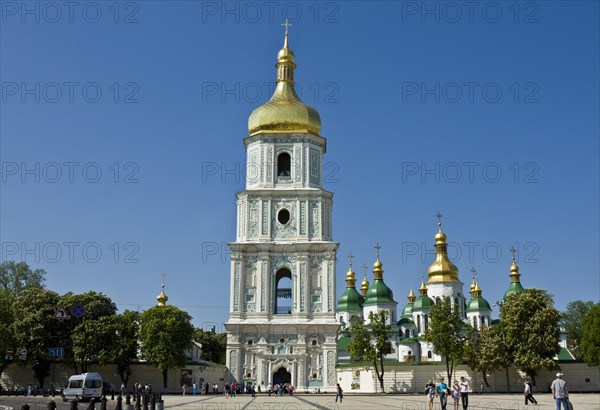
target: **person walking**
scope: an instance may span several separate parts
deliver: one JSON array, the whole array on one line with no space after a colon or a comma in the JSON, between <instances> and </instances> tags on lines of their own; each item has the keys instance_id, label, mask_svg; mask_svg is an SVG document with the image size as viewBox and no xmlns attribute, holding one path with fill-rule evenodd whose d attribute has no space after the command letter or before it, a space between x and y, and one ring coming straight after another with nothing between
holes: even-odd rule
<instances>
[{"instance_id":1,"label":"person walking","mask_svg":"<svg viewBox=\"0 0 600 410\"><path fill-rule=\"evenodd\" d=\"M337 387L337 392L335 400L335 402L337 402L339 397L340 403L342 403L343 397L343 390L338 382Z\"/></svg>"},{"instance_id":2,"label":"person walking","mask_svg":"<svg viewBox=\"0 0 600 410\"><path fill-rule=\"evenodd\" d=\"M569 410L568 401L568 390L566 382L563 379L563 373L556 373L556 379L552 382L551 387L552 393L554 398L556 402L556 410L560 410L562 405L564 410Z\"/></svg>"},{"instance_id":3,"label":"person walking","mask_svg":"<svg viewBox=\"0 0 600 410\"><path fill-rule=\"evenodd\" d=\"M527 405L530 400L532 404L537 405L537 400L533 397L531 383L527 380L525 381L524 382L524 387L525 405Z\"/></svg>"},{"instance_id":4,"label":"person walking","mask_svg":"<svg viewBox=\"0 0 600 410\"><path fill-rule=\"evenodd\" d=\"M460 380L460 393L463 410L467 410L468 406L468 396L469 384L465 377L461 377Z\"/></svg>"},{"instance_id":5,"label":"person walking","mask_svg":"<svg viewBox=\"0 0 600 410\"><path fill-rule=\"evenodd\" d=\"M448 387L446 383L444 383L444 379L443 377L439 379L439 383L436 387L436 394L440 399L441 410L446 410L447 403Z\"/></svg>"},{"instance_id":6,"label":"person walking","mask_svg":"<svg viewBox=\"0 0 600 410\"><path fill-rule=\"evenodd\" d=\"M451 394L454 401L454 410L458 410L460 408L459 407L460 387L458 381L456 380L455 379L453 385L451 389Z\"/></svg>"},{"instance_id":7,"label":"person walking","mask_svg":"<svg viewBox=\"0 0 600 410\"><path fill-rule=\"evenodd\" d=\"M433 410L433 403L435 395L435 386L432 379L431 378L425 386L425 391L429 405L429 410Z\"/></svg>"}]
</instances>

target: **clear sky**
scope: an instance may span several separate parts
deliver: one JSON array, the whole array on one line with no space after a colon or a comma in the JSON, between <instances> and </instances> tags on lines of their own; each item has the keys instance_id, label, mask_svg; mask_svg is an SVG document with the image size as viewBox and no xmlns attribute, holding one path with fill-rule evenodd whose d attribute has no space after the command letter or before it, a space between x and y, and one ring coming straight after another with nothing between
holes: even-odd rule
<instances>
[{"instance_id":1,"label":"clear sky","mask_svg":"<svg viewBox=\"0 0 600 410\"><path fill-rule=\"evenodd\" d=\"M58 292L98 290L110 296L121 309L144 309L156 303L164 270L169 302L190 312L196 326L218 326L228 318L230 271L226 243L235 240L235 193L243 190L247 120L252 110L268 100L275 77L276 54L282 45L284 18L291 19L290 45L296 56L296 78L304 101L318 109L328 144L324 162L324 187L334 193L334 240L339 241L337 295L343 292L348 253L352 253L360 282L363 263L371 269L379 241L386 280L401 308L412 284L417 288L432 259L437 210L441 211L453 258L467 290L475 266L484 295L493 305L509 286L510 245L516 246L524 286L548 289L560 311L572 300L599 300L599 7L596 1L480 2L233 2L155 1L62 3L2 1L1 14L1 259L25 260L33 267L47 270L47 287Z\"/></svg>"}]
</instances>

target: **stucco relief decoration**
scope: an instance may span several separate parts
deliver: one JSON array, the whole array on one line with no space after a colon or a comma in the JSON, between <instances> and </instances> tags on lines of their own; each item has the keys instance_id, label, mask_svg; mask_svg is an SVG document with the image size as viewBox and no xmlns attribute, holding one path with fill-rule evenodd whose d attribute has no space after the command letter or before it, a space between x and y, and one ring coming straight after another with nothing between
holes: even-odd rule
<instances>
[{"instance_id":1,"label":"stucco relief decoration","mask_svg":"<svg viewBox=\"0 0 600 410\"><path fill-rule=\"evenodd\" d=\"M274 239L283 239L295 237L297 235L296 222L296 206L295 202L282 202L276 202L273 207L273 219L272 223L273 229L273 235ZM290 218L288 222L284 225L283 225L277 221L277 213L281 208L286 208L290 214Z\"/></svg>"},{"instance_id":2,"label":"stucco relief decoration","mask_svg":"<svg viewBox=\"0 0 600 410\"><path fill-rule=\"evenodd\" d=\"M250 237L254 237L258 236L259 222L259 205L258 201L249 201L249 213L248 236Z\"/></svg>"}]
</instances>

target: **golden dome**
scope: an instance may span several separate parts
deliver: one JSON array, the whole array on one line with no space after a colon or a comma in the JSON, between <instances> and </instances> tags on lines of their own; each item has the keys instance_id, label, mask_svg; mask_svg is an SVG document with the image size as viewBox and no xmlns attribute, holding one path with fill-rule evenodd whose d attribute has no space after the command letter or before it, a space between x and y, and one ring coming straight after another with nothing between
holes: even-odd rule
<instances>
[{"instance_id":1,"label":"golden dome","mask_svg":"<svg viewBox=\"0 0 600 410\"><path fill-rule=\"evenodd\" d=\"M369 283L366 276L366 271L368 267L367 265L364 265L362 266L363 270L363 276L364 274L363 280L361 284L361 293L363 297L367 295L366 294L369 288Z\"/></svg>"},{"instance_id":2,"label":"golden dome","mask_svg":"<svg viewBox=\"0 0 600 410\"><path fill-rule=\"evenodd\" d=\"M162 289L160 293L156 298L158 302L158 306L165 306L167 301L168 301L168 298L164 291L164 283L162 286Z\"/></svg>"},{"instance_id":3,"label":"golden dome","mask_svg":"<svg viewBox=\"0 0 600 410\"><path fill-rule=\"evenodd\" d=\"M428 283L443 282L460 282L458 278L458 268L449 259L447 253L447 245L446 241L447 237L445 233L441 230L441 222L438 222L439 231L435 236L435 244L436 252L435 261L430 266L428 270ZM441 214L438 213L438 218L441 218Z\"/></svg>"},{"instance_id":4,"label":"golden dome","mask_svg":"<svg viewBox=\"0 0 600 410\"><path fill-rule=\"evenodd\" d=\"M294 83L294 70L296 66L294 62L295 57L293 52L288 46L288 35L286 31L283 49L278 52L277 75L277 84L273 95L267 103L254 110L248 119L248 127L250 135L262 133L308 133L319 134L321 127L320 116L315 109L303 103L295 92Z\"/></svg>"},{"instance_id":5,"label":"golden dome","mask_svg":"<svg viewBox=\"0 0 600 410\"><path fill-rule=\"evenodd\" d=\"M355 273L352 268L352 264L350 261L350 266L348 271L346 275L346 280L348 289L349 288L354 288L355 286L356 281L355 277Z\"/></svg>"},{"instance_id":6,"label":"golden dome","mask_svg":"<svg viewBox=\"0 0 600 410\"><path fill-rule=\"evenodd\" d=\"M416 295L414 294L412 286L411 287L410 292L407 298L409 302L410 303L414 303L415 299L416 299Z\"/></svg>"}]
</instances>

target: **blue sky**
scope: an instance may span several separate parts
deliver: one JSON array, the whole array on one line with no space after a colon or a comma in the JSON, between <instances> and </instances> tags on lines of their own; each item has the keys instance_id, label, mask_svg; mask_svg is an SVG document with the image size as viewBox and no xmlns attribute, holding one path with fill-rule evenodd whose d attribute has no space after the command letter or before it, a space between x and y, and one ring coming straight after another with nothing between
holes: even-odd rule
<instances>
[{"instance_id":1,"label":"blue sky","mask_svg":"<svg viewBox=\"0 0 600 410\"><path fill-rule=\"evenodd\" d=\"M47 270L47 287L61 293L94 290L108 294L122 309L144 309L154 304L164 270L169 302L189 311L196 325L207 327L227 321L229 301L229 263L226 243L235 240L235 193L244 189L245 138L250 111L268 100L275 74L276 55L282 44L284 18L291 19L290 44L296 56L296 77L304 101L319 110L328 147L324 160L324 187L334 193L334 239L339 242L337 293L343 292L348 253L353 252L356 271L364 264L373 267L375 243L380 242L385 279L402 307L412 283L416 289L431 262L437 210L441 210L453 257L467 286L476 267L484 296L493 304L509 286L510 245L517 247L523 286L545 288L555 296L556 307L562 311L570 300L599 300L599 8L597 2L473 2L471 7L461 2L249 2L137 1L121 2L82 2L71 10L61 2L3 2L1 13L1 225L2 259L26 260L31 266Z\"/></svg>"}]
</instances>

